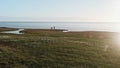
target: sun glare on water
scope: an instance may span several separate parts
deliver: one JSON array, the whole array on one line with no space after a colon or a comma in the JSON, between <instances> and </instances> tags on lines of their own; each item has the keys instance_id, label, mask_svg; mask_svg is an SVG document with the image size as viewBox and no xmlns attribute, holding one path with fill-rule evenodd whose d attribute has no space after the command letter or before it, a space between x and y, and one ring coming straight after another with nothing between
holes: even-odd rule
<instances>
[{"instance_id":1,"label":"sun glare on water","mask_svg":"<svg viewBox=\"0 0 120 68\"><path fill-rule=\"evenodd\" d=\"M111 24L113 31L118 32L119 33L115 34L115 39L113 40L117 43L116 44L120 45L120 0L114 0L116 1L113 11L114 9L113 14L112 20L116 22L113 22L112 26Z\"/></svg>"},{"instance_id":2,"label":"sun glare on water","mask_svg":"<svg viewBox=\"0 0 120 68\"><path fill-rule=\"evenodd\" d=\"M107 23L110 25L110 29L114 32L119 32L120 34L120 0L113 0L113 5L109 8L112 10L107 12L109 13L110 11L109 17L109 21L113 22L111 23Z\"/></svg>"}]
</instances>

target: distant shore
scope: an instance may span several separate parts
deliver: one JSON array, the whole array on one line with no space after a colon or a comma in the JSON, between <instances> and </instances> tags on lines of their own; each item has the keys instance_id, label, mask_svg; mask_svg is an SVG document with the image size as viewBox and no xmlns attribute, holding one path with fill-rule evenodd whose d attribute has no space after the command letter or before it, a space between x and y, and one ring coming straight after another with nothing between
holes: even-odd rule
<instances>
[{"instance_id":1,"label":"distant shore","mask_svg":"<svg viewBox=\"0 0 120 68\"><path fill-rule=\"evenodd\" d=\"M93 32L104 33L120 33L118 32L103 31L70 31L66 29L41 29L29 28L17 28L5 27L0 27L0 32L5 31L15 31L20 29L24 29L23 32L26 31L38 32L41 31L53 31L64 32L68 32L77 33L82 32L93 33L91 32L95 33ZM22 31L21 30L21 32L22 32Z\"/></svg>"},{"instance_id":2,"label":"distant shore","mask_svg":"<svg viewBox=\"0 0 120 68\"><path fill-rule=\"evenodd\" d=\"M18 30L18 28L14 28L6 27L0 27L0 32L5 31L9 31Z\"/></svg>"},{"instance_id":3,"label":"distant shore","mask_svg":"<svg viewBox=\"0 0 120 68\"><path fill-rule=\"evenodd\" d=\"M65 29L32 29L20 28L16 28L4 27L0 27L0 32L3 33L7 33L20 34L26 32L26 31L35 32L35 33L41 31L54 31L58 32L69 31Z\"/></svg>"}]
</instances>

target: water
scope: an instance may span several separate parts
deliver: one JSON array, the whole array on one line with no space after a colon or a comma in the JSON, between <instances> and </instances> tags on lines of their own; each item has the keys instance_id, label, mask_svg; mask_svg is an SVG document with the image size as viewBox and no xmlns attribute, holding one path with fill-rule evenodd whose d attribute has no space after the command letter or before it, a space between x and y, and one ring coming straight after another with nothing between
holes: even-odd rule
<instances>
[{"instance_id":1,"label":"water","mask_svg":"<svg viewBox=\"0 0 120 68\"><path fill-rule=\"evenodd\" d=\"M24 34L19 31L23 31L25 29L17 29L19 30L9 31L4 31L0 33L5 33L16 34Z\"/></svg>"},{"instance_id":2,"label":"water","mask_svg":"<svg viewBox=\"0 0 120 68\"><path fill-rule=\"evenodd\" d=\"M120 24L118 23L114 23L108 22L104 23L106 22L0 22L0 27L5 27L20 28L25 28L23 29L28 28L37 29L35 28L40 29L49 29L54 26L57 28L55 29L66 29L70 31L101 31L116 32L120 32Z\"/></svg>"}]
</instances>

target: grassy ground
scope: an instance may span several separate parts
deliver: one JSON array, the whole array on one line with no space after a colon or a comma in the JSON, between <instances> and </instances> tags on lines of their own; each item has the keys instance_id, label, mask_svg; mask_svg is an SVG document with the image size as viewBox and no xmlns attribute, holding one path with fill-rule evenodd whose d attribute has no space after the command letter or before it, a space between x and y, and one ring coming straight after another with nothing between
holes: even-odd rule
<instances>
[{"instance_id":1,"label":"grassy ground","mask_svg":"<svg viewBox=\"0 0 120 68\"><path fill-rule=\"evenodd\" d=\"M0 33L2 31L6 31L17 30L16 28L12 28L2 27L0 29Z\"/></svg>"},{"instance_id":2,"label":"grassy ground","mask_svg":"<svg viewBox=\"0 0 120 68\"><path fill-rule=\"evenodd\" d=\"M21 35L9 34L0 34L0 68L120 68L120 47L118 43L114 40L117 35L116 33L100 32L90 32L92 31L86 32L70 32L64 33L60 31L41 30L40 30L26 29L28 30L24 30L25 34Z\"/></svg>"}]
</instances>

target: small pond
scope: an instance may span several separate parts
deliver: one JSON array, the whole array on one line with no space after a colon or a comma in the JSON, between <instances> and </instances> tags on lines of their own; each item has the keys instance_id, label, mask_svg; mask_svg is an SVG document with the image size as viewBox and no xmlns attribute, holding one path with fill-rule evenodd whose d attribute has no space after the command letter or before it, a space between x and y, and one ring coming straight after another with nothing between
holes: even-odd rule
<instances>
[{"instance_id":1,"label":"small pond","mask_svg":"<svg viewBox=\"0 0 120 68\"><path fill-rule=\"evenodd\" d=\"M16 34L25 34L20 31L23 31L25 29L17 29L19 30L9 31L4 31L0 33L5 33Z\"/></svg>"}]
</instances>

